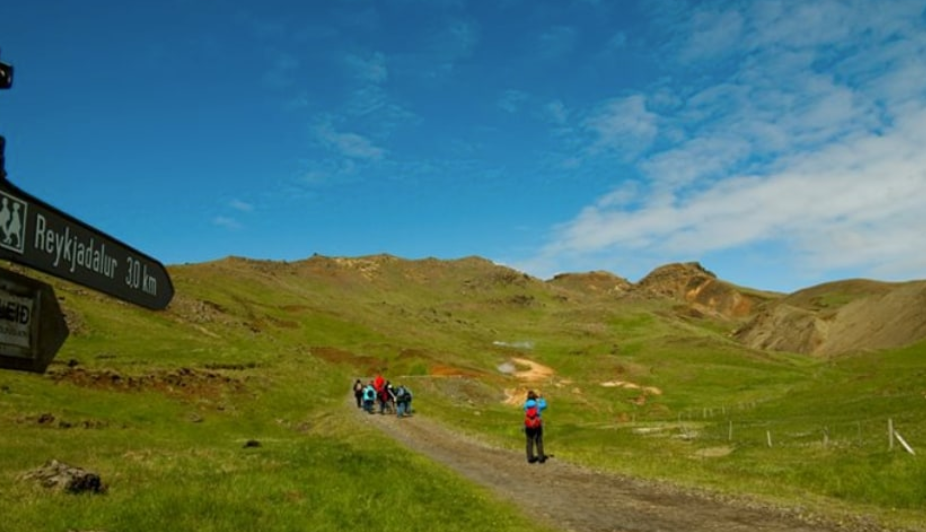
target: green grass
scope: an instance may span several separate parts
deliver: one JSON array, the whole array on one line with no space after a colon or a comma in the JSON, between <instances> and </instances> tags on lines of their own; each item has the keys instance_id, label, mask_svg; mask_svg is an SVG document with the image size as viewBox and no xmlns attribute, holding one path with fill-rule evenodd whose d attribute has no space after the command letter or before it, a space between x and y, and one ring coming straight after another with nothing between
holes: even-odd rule
<instances>
[{"instance_id":1,"label":"green grass","mask_svg":"<svg viewBox=\"0 0 926 532\"><path fill-rule=\"evenodd\" d=\"M64 371L63 363L74 358L87 371L139 378L173 374L182 369L229 378L231 384L211 386L194 395L150 386L130 390L57 382L49 376L0 371L0 530L343 530L377 516L383 530L485 530L536 530L530 519L442 467L410 453L344 412L344 399L351 382L377 368L413 387L417 411L455 429L510 449L522 449L520 408L504 404L505 390L521 384L497 369L512 357L530 358L555 369L554 378L530 385L542 389L548 399L546 447L559 458L602 469L820 510L873 515L882 521L912 526L925 521L926 410L923 406L926 344L826 360L749 350L728 339L729 323L673 318L674 302L552 297L541 285L470 260L419 271L386 261L377 280L321 262L273 267L251 261L233 261L173 269L178 298L167 313L150 312L95 296L83 296L62 284L73 333L49 370ZM99 472L111 489L103 496L57 494L19 478L52 458ZM919 454L911 457L896 444L888 450L888 419ZM434 378L427 375L437 365L466 370L468 377ZM659 394L601 385L616 380L659 389ZM328 347L346 354L341 360L313 355L313 349ZM243 448L250 438L262 442L259 448ZM54 415L55 422L39 424L42 414ZM306 269L320 270L326 277L306 276Z\"/></svg>"},{"instance_id":2,"label":"green grass","mask_svg":"<svg viewBox=\"0 0 926 532\"><path fill-rule=\"evenodd\" d=\"M336 400L309 400L315 392L329 398L334 392L324 382L302 382L285 374L273 376L258 400L241 402L233 409L204 411L193 405L146 393L115 394L78 388L36 376L1 374L0 379L5 391L0 397L0 422L4 427L0 481L4 486L5 508L0 530L210 530L344 530L374 519L381 530L432 530L437 521L443 530L523 530L533 525L522 515L441 467L412 454L343 410L344 390L339 387ZM51 458L96 471L110 488L105 495L72 495L50 491L19 478ZM40 425L33 421L42 413L52 413L58 422ZM81 421L96 420L95 428L82 428ZM250 438L261 442L259 447L244 448ZM60 420L73 425L63 429Z\"/></svg>"},{"instance_id":3,"label":"green grass","mask_svg":"<svg viewBox=\"0 0 926 532\"><path fill-rule=\"evenodd\" d=\"M315 436L268 439L261 448L243 449L229 441L225 447L203 444L172 448L161 441L153 448L126 449L117 456L100 455L93 457L104 478L110 480L109 493L101 496L79 496L41 492L27 486L17 486L9 495L20 502L6 511L0 530L49 530L82 529L148 530L161 529L226 531L237 530L344 530L366 521L376 522L380 530L432 530L433 522L441 522L443 530L521 530L529 526L525 520L478 489L460 484L451 474L384 442L374 445Z\"/></svg>"},{"instance_id":4,"label":"green grass","mask_svg":"<svg viewBox=\"0 0 926 532\"><path fill-rule=\"evenodd\" d=\"M910 527L922 522L926 487L922 482L926 469L919 455L926 452L926 418L922 362L926 345L826 361L785 354L751 353L716 336L680 339L669 336L639 344L629 355L583 355L578 363L575 355L538 349L534 357L566 374L575 381L558 387L556 380L542 386L551 405L547 417L547 448L561 458L598 468L719 491L734 496L750 495L787 505L810 506L823 513L855 513L875 516L882 521ZM456 395L441 382L427 387L434 415L466 432L511 449L521 448L520 408L502 405L492 393L471 391L469 396L486 398L465 410L448 399ZM619 370L621 377L638 384L659 386L664 394L648 397L644 406L631 403L641 392L595 386ZM920 454L912 457L896 441L891 451L888 446L887 419Z\"/></svg>"}]
</instances>

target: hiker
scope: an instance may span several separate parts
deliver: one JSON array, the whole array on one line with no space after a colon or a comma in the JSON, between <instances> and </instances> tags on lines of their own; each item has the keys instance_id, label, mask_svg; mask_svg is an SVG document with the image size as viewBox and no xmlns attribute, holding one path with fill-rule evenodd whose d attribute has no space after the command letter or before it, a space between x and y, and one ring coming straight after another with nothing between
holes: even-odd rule
<instances>
[{"instance_id":1,"label":"hiker","mask_svg":"<svg viewBox=\"0 0 926 532\"><path fill-rule=\"evenodd\" d=\"M380 414L384 414L388 411L394 410L395 400L394 389L391 383L387 380L380 391L378 395L380 406Z\"/></svg>"},{"instance_id":2,"label":"hiker","mask_svg":"<svg viewBox=\"0 0 926 532\"><path fill-rule=\"evenodd\" d=\"M547 404L541 393L539 395L532 390L527 393L527 399L524 405L525 419L526 451L527 461L532 464L537 462L544 463L548 457L544 452L543 443L543 423L541 415L542 411L546 409Z\"/></svg>"},{"instance_id":3,"label":"hiker","mask_svg":"<svg viewBox=\"0 0 926 532\"><path fill-rule=\"evenodd\" d=\"M411 415L411 407L412 395L411 390L402 384L400 384L395 391L396 416L400 418Z\"/></svg>"},{"instance_id":4,"label":"hiker","mask_svg":"<svg viewBox=\"0 0 926 532\"><path fill-rule=\"evenodd\" d=\"M363 407L369 414L373 414L374 403L376 398L376 391L371 381L363 390Z\"/></svg>"},{"instance_id":5,"label":"hiker","mask_svg":"<svg viewBox=\"0 0 926 532\"><path fill-rule=\"evenodd\" d=\"M353 390L356 401L357 408L362 408L363 394L364 385L362 383L360 379L357 379L353 386Z\"/></svg>"}]
</instances>

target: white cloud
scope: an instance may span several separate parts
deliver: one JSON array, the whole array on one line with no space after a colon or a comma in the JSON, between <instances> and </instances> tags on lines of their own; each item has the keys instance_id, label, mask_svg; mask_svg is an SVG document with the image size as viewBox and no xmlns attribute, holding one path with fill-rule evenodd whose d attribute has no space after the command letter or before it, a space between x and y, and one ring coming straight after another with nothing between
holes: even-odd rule
<instances>
[{"instance_id":1,"label":"white cloud","mask_svg":"<svg viewBox=\"0 0 926 532\"><path fill-rule=\"evenodd\" d=\"M335 131L330 125L323 124L315 127L315 134L317 139L326 147L335 151L342 156L354 159L372 161L381 160L385 154L385 150L377 146L367 138L355 133L344 133Z\"/></svg>"},{"instance_id":2,"label":"white cloud","mask_svg":"<svg viewBox=\"0 0 926 532\"><path fill-rule=\"evenodd\" d=\"M594 137L589 149L590 154L610 153L625 156L635 156L650 146L658 132L657 115L647 110L645 99L641 94L613 99L602 104L583 121L583 129Z\"/></svg>"},{"instance_id":3,"label":"white cloud","mask_svg":"<svg viewBox=\"0 0 926 532\"><path fill-rule=\"evenodd\" d=\"M926 278L926 235L921 222L926 208L926 34L921 16L923 1L880 4L836 0L797 4L774 2L749 4L741 10L705 8L677 15L674 53L681 68L691 61L705 61L697 77L668 76L644 93L608 99L593 108L580 123L586 135L583 160L617 154L637 170L639 182L620 183L555 229L547 246L521 266L543 274L578 270L592 259L646 257L658 263L698 259L709 254L745 249L762 254L763 245L788 254L784 263L795 271L817 273L853 271L896 278Z\"/></svg>"},{"instance_id":4,"label":"white cloud","mask_svg":"<svg viewBox=\"0 0 926 532\"><path fill-rule=\"evenodd\" d=\"M236 199L234 199L229 202L229 206L234 209L243 212L251 212L255 209L252 204Z\"/></svg>"},{"instance_id":5,"label":"white cloud","mask_svg":"<svg viewBox=\"0 0 926 532\"><path fill-rule=\"evenodd\" d=\"M661 152L640 163L639 167L656 183L669 186L671 190L725 174L728 169L737 165L750 156L752 147L748 140L734 134L719 132L694 138L681 143L675 148Z\"/></svg>"},{"instance_id":6,"label":"white cloud","mask_svg":"<svg viewBox=\"0 0 926 532\"><path fill-rule=\"evenodd\" d=\"M691 28L689 36L689 41L681 53L684 61L710 59L719 55L724 55L737 46L742 39L743 25L743 18L741 14L735 11L714 11L710 9L704 9L695 12L690 20Z\"/></svg>"},{"instance_id":7,"label":"white cloud","mask_svg":"<svg viewBox=\"0 0 926 532\"><path fill-rule=\"evenodd\" d=\"M569 110L563 102L559 100L554 100L543 106L543 114L549 121L555 125L563 125L567 124L569 117Z\"/></svg>"},{"instance_id":8,"label":"white cloud","mask_svg":"<svg viewBox=\"0 0 926 532\"><path fill-rule=\"evenodd\" d=\"M228 217L222 216L218 216L213 218L212 223L217 226L232 230L237 230L242 227L240 223L233 219Z\"/></svg>"},{"instance_id":9,"label":"white cloud","mask_svg":"<svg viewBox=\"0 0 926 532\"><path fill-rule=\"evenodd\" d=\"M647 196L639 209L626 207L640 198L631 190L621 190L584 209L576 218L559 229L557 238L542 255L596 253L612 247L631 254L641 250L664 258L696 256L758 242L782 242L794 252L797 266L814 272L851 267L873 268L886 273L885 264L920 264L926 248L926 234L921 229L922 212L926 212L926 152L920 148L926 143L926 109L916 115L904 118L898 128L888 136L860 138L846 144L835 144L818 152L796 156L784 164L787 169L764 177L746 176L719 181L707 189L669 204ZM905 271L906 276L916 275L914 271Z\"/></svg>"}]
</instances>

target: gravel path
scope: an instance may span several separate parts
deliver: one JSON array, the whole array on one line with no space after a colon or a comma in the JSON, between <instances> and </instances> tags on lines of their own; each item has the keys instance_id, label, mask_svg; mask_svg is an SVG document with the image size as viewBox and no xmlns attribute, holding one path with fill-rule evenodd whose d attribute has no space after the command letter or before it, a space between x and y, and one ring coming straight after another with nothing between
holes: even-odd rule
<instances>
[{"instance_id":1,"label":"gravel path","mask_svg":"<svg viewBox=\"0 0 926 532\"><path fill-rule=\"evenodd\" d=\"M421 415L400 419L390 415L371 415L358 411L357 415L414 451L445 465L479 485L485 486L531 515L540 516L555 528L565 531L600 532L648 532L661 531L684 532L778 532L875 532L884 530L862 519L850 519L838 526L813 517L794 509L779 509L759 504L727 500L701 493L690 493L668 485L593 471L554 459L542 464L527 464L523 453L493 447L455 433Z\"/></svg>"}]
</instances>

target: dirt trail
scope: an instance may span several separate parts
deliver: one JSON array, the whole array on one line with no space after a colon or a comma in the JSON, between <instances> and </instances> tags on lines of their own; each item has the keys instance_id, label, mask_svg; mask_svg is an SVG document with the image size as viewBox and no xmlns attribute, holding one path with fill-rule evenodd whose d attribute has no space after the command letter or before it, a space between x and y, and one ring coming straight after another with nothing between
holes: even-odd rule
<instances>
[{"instance_id":1,"label":"dirt trail","mask_svg":"<svg viewBox=\"0 0 926 532\"><path fill-rule=\"evenodd\" d=\"M838 527L804 515L799 518L798 510L779 509L740 501L732 502L705 495L689 493L666 485L592 471L553 458L544 464L527 464L524 454L494 447L454 433L421 415L400 419L387 415L372 415L356 411L362 421L371 423L413 451L427 456L476 483L486 487L531 515L540 516L555 528L565 531L600 532L660 531L685 532L789 531L793 532L880 531L869 523L858 522Z\"/></svg>"}]
</instances>

